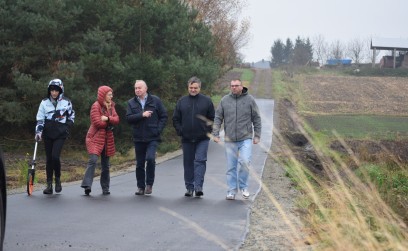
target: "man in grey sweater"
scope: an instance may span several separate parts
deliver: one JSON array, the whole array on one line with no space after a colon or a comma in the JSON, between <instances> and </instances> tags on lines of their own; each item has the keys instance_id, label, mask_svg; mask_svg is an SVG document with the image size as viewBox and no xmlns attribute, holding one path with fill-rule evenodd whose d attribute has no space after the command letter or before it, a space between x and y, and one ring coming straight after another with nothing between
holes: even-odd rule
<instances>
[{"instance_id":1,"label":"man in grey sweater","mask_svg":"<svg viewBox=\"0 0 408 251\"><path fill-rule=\"evenodd\" d=\"M240 79L233 79L230 84L231 92L222 98L216 110L212 134L216 143L220 142L220 134L221 125L224 124L225 140L225 149L227 161L227 182L228 188L226 200L234 200L236 193L240 190L244 199L248 199L250 195L248 188L249 166L250 168L252 149L252 144L259 144L261 132L261 119L258 107L253 96L248 94L248 89L243 86Z\"/></svg>"}]
</instances>

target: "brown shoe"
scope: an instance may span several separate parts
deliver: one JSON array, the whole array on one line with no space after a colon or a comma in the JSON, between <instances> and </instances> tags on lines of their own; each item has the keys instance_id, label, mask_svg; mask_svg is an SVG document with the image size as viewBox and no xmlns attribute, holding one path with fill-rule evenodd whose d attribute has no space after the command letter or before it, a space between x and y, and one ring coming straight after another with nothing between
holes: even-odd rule
<instances>
[{"instance_id":1,"label":"brown shoe","mask_svg":"<svg viewBox=\"0 0 408 251\"><path fill-rule=\"evenodd\" d=\"M152 185L147 185L146 188L145 194L152 194Z\"/></svg>"},{"instance_id":2,"label":"brown shoe","mask_svg":"<svg viewBox=\"0 0 408 251\"><path fill-rule=\"evenodd\" d=\"M135 195L144 195L145 194L145 190L142 188L138 188L138 189L135 193Z\"/></svg>"}]
</instances>

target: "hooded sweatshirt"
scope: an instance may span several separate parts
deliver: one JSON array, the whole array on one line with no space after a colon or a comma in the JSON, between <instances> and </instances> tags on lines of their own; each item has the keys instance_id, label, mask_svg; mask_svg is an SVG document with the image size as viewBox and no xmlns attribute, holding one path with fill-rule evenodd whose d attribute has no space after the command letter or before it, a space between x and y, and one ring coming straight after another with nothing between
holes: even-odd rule
<instances>
[{"instance_id":1,"label":"hooded sweatshirt","mask_svg":"<svg viewBox=\"0 0 408 251\"><path fill-rule=\"evenodd\" d=\"M261 132L261 119L259 110L254 98L248 94L248 89L244 87L241 95L237 95L230 93L222 98L216 110L213 128L213 135L218 138L222 124L224 121L225 141L228 142L232 142L241 141L247 139L252 139L253 137L260 138Z\"/></svg>"}]
</instances>

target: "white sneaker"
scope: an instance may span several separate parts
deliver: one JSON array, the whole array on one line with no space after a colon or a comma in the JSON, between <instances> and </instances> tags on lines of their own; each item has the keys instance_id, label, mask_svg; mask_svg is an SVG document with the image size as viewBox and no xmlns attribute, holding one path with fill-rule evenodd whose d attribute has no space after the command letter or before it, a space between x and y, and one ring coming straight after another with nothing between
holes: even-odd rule
<instances>
[{"instance_id":1,"label":"white sneaker","mask_svg":"<svg viewBox=\"0 0 408 251\"><path fill-rule=\"evenodd\" d=\"M249 199L250 195L249 191L246 189L242 189L244 190L241 190L242 194L242 197L245 199Z\"/></svg>"},{"instance_id":2,"label":"white sneaker","mask_svg":"<svg viewBox=\"0 0 408 251\"><path fill-rule=\"evenodd\" d=\"M235 194L234 194L230 192L228 192L226 198L226 200L235 200Z\"/></svg>"}]
</instances>

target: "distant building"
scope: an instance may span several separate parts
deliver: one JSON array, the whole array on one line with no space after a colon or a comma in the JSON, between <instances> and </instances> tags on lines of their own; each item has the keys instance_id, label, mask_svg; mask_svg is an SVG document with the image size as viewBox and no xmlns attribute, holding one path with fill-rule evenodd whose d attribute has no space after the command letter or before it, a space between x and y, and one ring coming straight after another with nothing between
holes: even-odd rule
<instances>
[{"instance_id":1,"label":"distant building","mask_svg":"<svg viewBox=\"0 0 408 251\"><path fill-rule=\"evenodd\" d=\"M406 54L401 54L394 59L394 56L383 56L380 61L380 68L400 68L398 67L408 68L408 55ZM394 67L394 63L395 61L395 65Z\"/></svg>"},{"instance_id":2,"label":"distant building","mask_svg":"<svg viewBox=\"0 0 408 251\"><path fill-rule=\"evenodd\" d=\"M271 62L270 61L262 60L260 61L259 61L255 63L251 63L251 68L254 68L267 69L271 68L270 65Z\"/></svg>"},{"instance_id":3,"label":"distant building","mask_svg":"<svg viewBox=\"0 0 408 251\"><path fill-rule=\"evenodd\" d=\"M375 65L375 61L377 50L387 50L392 51L392 56L386 56L381 59L380 63L380 67L385 67L394 68L402 66L403 67L407 67L407 61L408 43L408 39L398 38L373 38L371 41L371 47L369 47L373 50L372 67L376 66ZM397 57L397 50L401 54Z\"/></svg>"}]
</instances>

